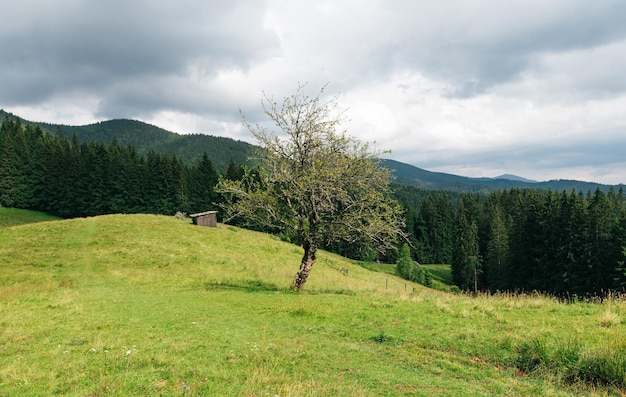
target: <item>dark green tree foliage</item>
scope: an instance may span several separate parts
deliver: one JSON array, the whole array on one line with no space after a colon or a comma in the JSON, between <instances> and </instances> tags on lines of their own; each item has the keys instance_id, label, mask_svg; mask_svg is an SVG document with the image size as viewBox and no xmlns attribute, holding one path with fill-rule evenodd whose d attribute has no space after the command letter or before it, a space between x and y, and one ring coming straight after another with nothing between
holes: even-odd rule
<instances>
[{"instance_id":1,"label":"dark green tree foliage","mask_svg":"<svg viewBox=\"0 0 626 397\"><path fill-rule=\"evenodd\" d=\"M233 181L242 179L245 173L244 165L240 164L235 164L232 158L231 158L223 174L225 179Z\"/></svg>"},{"instance_id":2,"label":"dark green tree foliage","mask_svg":"<svg viewBox=\"0 0 626 397\"><path fill-rule=\"evenodd\" d=\"M506 284L507 272L507 261L509 249L508 236L508 229L502 214L501 207L497 204L490 208L490 220L488 240L485 256L484 255L486 272L485 276L487 284L493 289L498 290L505 290L510 287Z\"/></svg>"},{"instance_id":3,"label":"dark green tree foliage","mask_svg":"<svg viewBox=\"0 0 626 397\"><path fill-rule=\"evenodd\" d=\"M405 189L399 199L405 210L407 232L412 243L411 253L421 261L433 263L442 259L449 249L454 282L463 289L472 290L476 287L493 291L540 291L570 298L591 295L603 295L616 290L623 291L626 287L626 269L624 254L626 247L626 201L623 190L612 189L607 193L600 189L586 194L574 191L557 193L550 190L512 189L487 195L467 194L461 197L435 193L411 200ZM453 213L456 207L456 214L449 225L440 214ZM422 203L417 210L410 205L418 200ZM444 243L446 234L452 236L452 242Z\"/></svg>"},{"instance_id":4,"label":"dark green tree foliage","mask_svg":"<svg viewBox=\"0 0 626 397\"><path fill-rule=\"evenodd\" d=\"M497 201L498 210L491 213L491 233L488 238L486 251L481 251L481 256L485 257L485 287L491 290L502 290L541 291L567 297L594 295L603 296L611 291L624 289L624 249L626 245L626 201L623 195L612 190L607 194L600 190L584 195L576 191L557 193L550 191L520 190L514 189L503 193Z\"/></svg>"},{"instance_id":5,"label":"dark green tree foliage","mask_svg":"<svg viewBox=\"0 0 626 397\"><path fill-rule=\"evenodd\" d=\"M12 139L13 135L6 130L7 123L5 122L2 128L2 139L0 142L0 205L7 207L12 207L16 205L16 187L18 183L19 176L18 159Z\"/></svg>"},{"instance_id":6,"label":"dark green tree foliage","mask_svg":"<svg viewBox=\"0 0 626 397\"><path fill-rule=\"evenodd\" d=\"M218 175L206 153L204 153L202 157L194 169L189 172L188 194L190 210L192 213L205 211L211 208L213 203L217 200L217 195L214 189L219 179ZM228 169L236 169L237 167L233 164L231 159L231 164ZM236 177L232 175L225 175L226 179Z\"/></svg>"},{"instance_id":7,"label":"dark green tree foliage","mask_svg":"<svg viewBox=\"0 0 626 397\"><path fill-rule=\"evenodd\" d=\"M82 126L62 126L63 132L70 139L74 134L78 137L79 141L84 143L101 142L107 145L117 140L120 146L133 146L139 155L146 156L150 150L159 153L168 153L170 159L174 155L186 165L191 166L200 160L202 153L206 152L217 170L223 171L231 159L237 164L247 162L248 157L252 154L254 147L247 143L226 138L200 134L178 134L167 131L158 127L134 120L119 119L100 122L94 124ZM52 131L57 130L57 125L41 123L42 128Z\"/></svg>"},{"instance_id":8,"label":"dark green tree foliage","mask_svg":"<svg viewBox=\"0 0 626 397\"><path fill-rule=\"evenodd\" d=\"M605 291L611 288L612 281L615 264L619 259L614 249L612 232L615 222L617 222L616 215L607 196L598 188L589 204L589 242L590 246L589 253L589 276L585 290L595 292Z\"/></svg>"},{"instance_id":9,"label":"dark green tree foliage","mask_svg":"<svg viewBox=\"0 0 626 397\"><path fill-rule=\"evenodd\" d=\"M146 156L138 155L133 146L120 146L116 138L108 145L97 142L80 144L75 135L69 141L60 129L54 134L45 133L41 128L22 125L19 120L5 117L0 128L0 205L43 211L66 217L89 216L113 213L145 213L172 214L178 211L203 211L215 208L221 198L213 193L219 177L206 153L194 166L187 166L174 155L148 152ZM241 167L231 162L231 177L236 178Z\"/></svg>"},{"instance_id":10,"label":"dark green tree foliage","mask_svg":"<svg viewBox=\"0 0 626 397\"><path fill-rule=\"evenodd\" d=\"M476 290L480 285L478 277L482 274L481 258L479 250L478 227L476 222L475 205L474 198L469 195L462 199L457 214L457 218L455 230L455 241L452 255L451 270L454 283L463 289L470 290Z\"/></svg>"},{"instance_id":11,"label":"dark green tree foliage","mask_svg":"<svg viewBox=\"0 0 626 397\"><path fill-rule=\"evenodd\" d=\"M415 219L414 228L415 237L420 251L417 256L420 261L424 263L450 263L452 257L454 221L454 211L450 201L446 193L442 192L437 192L429 195L423 203L420 212L419 216Z\"/></svg>"}]
</instances>

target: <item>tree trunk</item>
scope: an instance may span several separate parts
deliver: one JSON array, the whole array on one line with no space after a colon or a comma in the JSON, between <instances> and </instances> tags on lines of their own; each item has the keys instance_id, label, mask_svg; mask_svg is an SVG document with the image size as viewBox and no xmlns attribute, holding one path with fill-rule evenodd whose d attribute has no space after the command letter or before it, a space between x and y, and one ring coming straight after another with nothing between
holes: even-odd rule
<instances>
[{"instance_id":1,"label":"tree trunk","mask_svg":"<svg viewBox=\"0 0 626 397\"><path fill-rule=\"evenodd\" d=\"M311 242L306 241L303 243L304 253L300 267L293 280L291 287L294 291L299 292L301 291L307 279L312 268L316 261L316 255L317 247Z\"/></svg>"}]
</instances>

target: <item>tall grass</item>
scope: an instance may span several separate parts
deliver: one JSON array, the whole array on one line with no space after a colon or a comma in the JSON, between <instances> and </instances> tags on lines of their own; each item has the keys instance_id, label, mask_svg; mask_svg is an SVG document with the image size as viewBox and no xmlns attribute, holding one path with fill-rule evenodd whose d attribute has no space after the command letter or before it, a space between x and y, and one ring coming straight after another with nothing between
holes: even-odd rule
<instances>
[{"instance_id":1,"label":"tall grass","mask_svg":"<svg viewBox=\"0 0 626 397\"><path fill-rule=\"evenodd\" d=\"M518 347L518 356L516 361L517 367L526 372L534 372L544 376L553 376L565 382L572 383L584 382L594 385L614 386L621 389L626 388L626 346L623 338L620 340L608 341L607 345L585 351L578 340L564 342L560 341L551 341L543 339L535 339L528 341L523 341Z\"/></svg>"}]
</instances>

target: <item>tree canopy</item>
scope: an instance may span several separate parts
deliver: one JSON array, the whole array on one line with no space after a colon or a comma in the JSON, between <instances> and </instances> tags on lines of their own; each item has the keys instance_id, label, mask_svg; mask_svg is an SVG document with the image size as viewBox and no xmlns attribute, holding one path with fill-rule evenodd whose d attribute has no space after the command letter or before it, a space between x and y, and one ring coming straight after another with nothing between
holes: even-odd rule
<instances>
[{"instance_id":1,"label":"tree canopy","mask_svg":"<svg viewBox=\"0 0 626 397\"><path fill-rule=\"evenodd\" d=\"M263 226L285 234L304 248L302 263L292 283L293 290L301 290L315 261L317 248L341 241L375 249L381 253L396 248L398 236L403 235L402 209L390 195L390 170L381 166L378 157L380 153L340 129L344 115L337 111L336 97L325 103L320 102L323 88L317 96L309 97L304 93L305 86L299 86L296 92L279 103L266 96L262 103L265 113L280 132L270 132L262 126L249 124L244 117L244 122L261 147L262 167L255 173L250 172L240 181L222 181L220 189L226 196L226 219L237 219L245 224Z\"/></svg>"}]
</instances>

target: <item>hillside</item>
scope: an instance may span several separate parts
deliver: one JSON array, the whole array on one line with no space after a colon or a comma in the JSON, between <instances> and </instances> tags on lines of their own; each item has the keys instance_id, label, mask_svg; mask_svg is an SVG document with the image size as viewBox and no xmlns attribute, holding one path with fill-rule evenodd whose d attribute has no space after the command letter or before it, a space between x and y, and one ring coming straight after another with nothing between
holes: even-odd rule
<instances>
[{"instance_id":1,"label":"hillside","mask_svg":"<svg viewBox=\"0 0 626 397\"><path fill-rule=\"evenodd\" d=\"M543 297L473 297L433 291L398 279L388 274L369 271L337 256L322 252L303 293L296 294L286 290L300 260L302 249L266 235L232 227L202 228L169 217L149 215L112 215L99 217L45 222L0 229L0 308L1 316L0 341L0 395L186 395L251 395L310 396L421 395L482 396L616 394L626 385L620 361L626 354L625 302L617 299L605 304L563 304ZM348 268L347 276L326 264ZM563 352L570 361L559 366ZM588 380L601 384L589 387Z\"/></svg>"},{"instance_id":2,"label":"hillside","mask_svg":"<svg viewBox=\"0 0 626 397\"><path fill-rule=\"evenodd\" d=\"M41 212L12 208L5 208L0 206L0 228L25 224L49 221L54 220L58 220L61 218Z\"/></svg>"},{"instance_id":3,"label":"hillside","mask_svg":"<svg viewBox=\"0 0 626 397\"><path fill-rule=\"evenodd\" d=\"M237 164L247 163L258 147L244 142L222 137L200 134L177 134L149 124L134 120L111 120L83 126L72 126L44 123L38 123L21 119L24 124L38 125L52 133L56 133L59 129L70 139L74 133L80 142L102 142L108 144L115 138L121 146L133 145L141 155L151 150L160 153L175 155L187 164L194 164L205 151L219 173L223 171L231 159ZM431 190L458 192L489 192L502 189L521 188L551 189L555 191L569 191L573 189L584 192L593 191L599 186L606 194L612 186L594 183L571 180L555 180L539 182L530 181L517 176L505 175L494 178L473 178L444 173L428 171L415 166L386 158L382 163L395 171L396 183ZM13 118L17 117L0 109L0 124L5 116ZM626 187L622 184L615 188Z\"/></svg>"},{"instance_id":4,"label":"hillside","mask_svg":"<svg viewBox=\"0 0 626 397\"><path fill-rule=\"evenodd\" d=\"M55 133L60 129L64 135L71 139L74 134L80 143L102 142L108 145L115 138L121 146L133 145L139 154L144 154L151 150L160 153L175 155L186 164L195 164L205 151L216 169L222 172L231 160L236 164L245 164L253 154L255 146L228 138L201 134L177 134L149 124L134 120L119 119L106 121L82 126L73 126L34 122L21 119L24 124L38 125L43 129L51 133ZM11 117L15 116L0 110L0 122L6 116Z\"/></svg>"}]
</instances>

